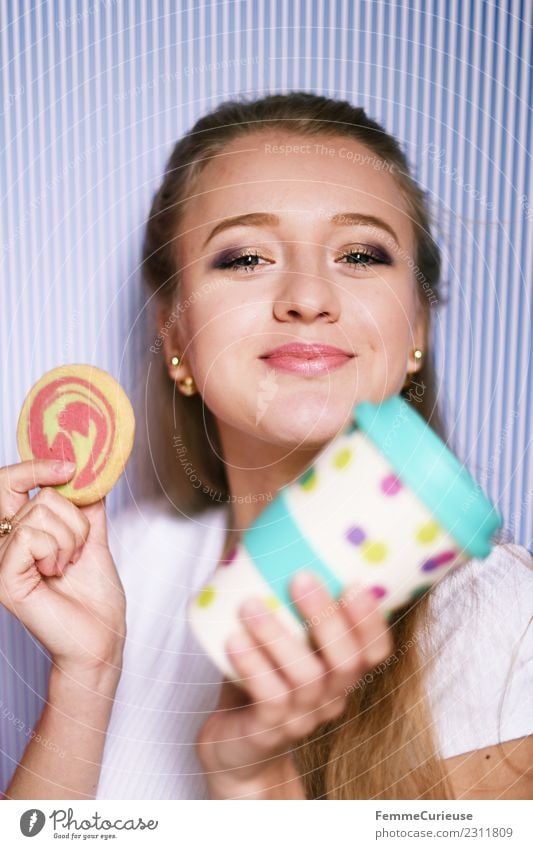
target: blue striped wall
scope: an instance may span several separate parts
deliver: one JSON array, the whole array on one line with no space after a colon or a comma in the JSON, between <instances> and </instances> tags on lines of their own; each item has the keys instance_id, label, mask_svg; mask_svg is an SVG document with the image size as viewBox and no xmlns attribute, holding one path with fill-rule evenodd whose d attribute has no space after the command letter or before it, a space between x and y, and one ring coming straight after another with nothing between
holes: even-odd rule
<instances>
[{"instance_id":1,"label":"blue striped wall","mask_svg":"<svg viewBox=\"0 0 533 849\"><path fill-rule=\"evenodd\" d=\"M28 389L44 371L66 361L94 363L112 372L134 398L140 389L140 366L147 330L138 271L140 241L149 202L174 141L204 112L237 93L255 96L299 88L348 99L363 106L401 140L420 181L429 193L443 253L448 306L435 314L435 353L440 379L440 396L453 446L505 515L506 536L533 549L533 454L530 437L533 384L531 375L533 183L532 154L532 3L513 0L495 2L447 0L358 0L322 0L131 2L123 1L2 3L0 25L1 357L1 465L17 461L15 430L18 411ZM0 787L4 786L27 739L10 714L31 729L46 691L46 661L32 641L0 610L1 661L0 666ZM125 475L108 500L111 515L131 498L131 475Z\"/></svg>"}]
</instances>

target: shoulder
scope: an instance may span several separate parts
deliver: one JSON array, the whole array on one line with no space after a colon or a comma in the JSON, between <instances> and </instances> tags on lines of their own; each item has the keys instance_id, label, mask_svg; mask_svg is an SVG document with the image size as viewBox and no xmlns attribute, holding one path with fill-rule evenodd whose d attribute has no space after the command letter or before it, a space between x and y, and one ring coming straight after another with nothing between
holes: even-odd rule
<instances>
[{"instance_id":1,"label":"shoulder","mask_svg":"<svg viewBox=\"0 0 533 849\"><path fill-rule=\"evenodd\" d=\"M484 559L474 558L447 573L431 590L427 636L429 645L436 651L448 640L464 645L465 651L480 651L490 648L494 654L507 650L513 641L519 638L528 624L532 614L533 584L533 556L525 547L511 543L495 545L489 556ZM503 641L498 636L505 637Z\"/></svg>"},{"instance_id":2,"label":"shoulder","mask_svg":"<svg viewBox=\"0 0 533 849\"><path fill-rule=\"evenodd\" d=\"M496 610L509 613L521 611L523 616L531 616L531 592L533 588L533 556L524 546L508 543L494 546L489 556L484 559L473 558L448 573L432 590L430 607L433 614L439 617L442 626L447 619L454 628L458 619L462 620L469 609L472 615L472 622L475 615L492 607Z\"/></svg>"},{"instance_id":3,"label":"shoulder","mask_svg":"<svg viewBox=\"0 0 533 849\"><path fill-rule=\"evenodd\" d=\"M428 692L444 758L533 733L533 724L526 708L533 695L533 629L531 625L533 602L533 557L526 548L515 544L501 544L494 547L490 555L484 560L473 559L450 571L431 591L427 629L421 637L421 646L425 654L425 672Z\"/></svg>"}]
</instances>

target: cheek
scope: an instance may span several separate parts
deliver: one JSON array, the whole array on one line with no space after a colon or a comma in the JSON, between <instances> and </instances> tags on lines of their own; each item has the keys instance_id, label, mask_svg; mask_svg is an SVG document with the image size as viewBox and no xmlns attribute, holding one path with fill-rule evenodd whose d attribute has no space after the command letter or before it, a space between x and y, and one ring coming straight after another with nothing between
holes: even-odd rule
<instances>
[{"instance_id":1,"label":"cheek","mask_svg":"<svg viewBox=\"0 0 533 849\"><path fill-rule=\"evenodd\" d=\"M409 345L409 341L414 332L414 328L408 316L399 311L395 316L387 316L376 328L376 343L379 349L386 356L392 356L396 357L400 352L405 353Z\"/></svg>"},{"instance_id":2,"label":"cheek","mask_svg":"<svg viewBox=\"0 0 533 849\"><path fill-rule=\"evenodd\" d=\"M409 321L401 306L390 299L376 295L371 298L359 300L356 305L351 307L352 320L345 325L353 340L354 348L364 355L365 351L374 354L383 355L389 348L395 348L404 343L409 325Z\"/></svg>"},{"instance_id":3,"label":"cheek","mask_svg":"<svg viewBox=\"0 0 533 849\"><path fill-rule=\"evenodd\" d=\"M198 381L212 392L217 383L222 386L239 368L239 350L243 345L243 340L250 344L254 326L258 325L250 317L249 312L226 299L222 302L203 304L201 309L191 309L189 328L190 350L189 361Z\"/></svg>"},{"instance_id":4,"label":"cheek","mask_svg":"<svg viewBox=\"0 0 533 849\"><path fill-rule=\"evenodd\" d=\"M364 304L365 308L363 312L365 324L368 330L369 339L374 350L405 349L414 333L416 312L415 303L411 293L399 292L392 288L382 293L377 293Z\"/></svg>"},{"instance_id":5,"label":"cheek","mask_svg":"<svg viewBox=\"0 0 533 849\"><path fill-rule=\"evenodd\" d=\"M360 380L366 392L370 391L369 399L378 402L384 390L388 394L399 392L404 382L409 350L412 346L416 311L410 292L403 292L401 297L392 289L382 293L375 293L372 298L365 301L364 308L361 312L364 323L362 355L359 365ZM374 389L378 390L375 397L373 393ZM355 339L356 348L359 342Z\"/></svg>"}]
</instances>

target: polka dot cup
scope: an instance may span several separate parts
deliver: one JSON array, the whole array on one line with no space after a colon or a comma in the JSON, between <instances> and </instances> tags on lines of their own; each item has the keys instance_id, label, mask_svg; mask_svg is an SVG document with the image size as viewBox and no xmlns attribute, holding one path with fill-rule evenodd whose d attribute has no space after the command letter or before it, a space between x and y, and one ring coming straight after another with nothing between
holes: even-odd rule
<instances>
[{"instance_id":1,"label":"polka dot cup","mask_svg":"<svg viewBox=\"0 0 533 849\"><path fill-rule=\"evenodd\" d=\"M482 558L490 553L492 535L501 524L501 517L461 464L415 410L398 396L376 405L365 402L355 407L353 423L326 447L298 480L283 488L246 531L241 542L217 568L211 580L189 604L190 623L200 643L226 677L238 680L224 648L228 637L241 629L237 612L245 600L258 595L281 619L290 631L306 639L306 629L289 593L290 580L299 569L310 569L322 579L335 599L352 582L370 587L386 616L421 596L451 569L474 556Z\"/></svg>"}]
</instances>

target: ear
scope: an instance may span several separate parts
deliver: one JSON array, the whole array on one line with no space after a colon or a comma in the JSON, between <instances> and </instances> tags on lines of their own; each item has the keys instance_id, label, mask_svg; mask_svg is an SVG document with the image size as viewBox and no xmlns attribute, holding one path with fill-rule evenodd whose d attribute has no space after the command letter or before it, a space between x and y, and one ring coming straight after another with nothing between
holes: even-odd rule
<instances>
[{"instance_id":1,"label":"ear","mask_svg":"<svg viewBox=\"0 0 533 849\"><path fill-rule=\"evenodd\" d=\"M186 359L182 355L183 347L179 339L177 316L173 313L164 308L159 308L156 315L158 331L163 341L161 354L165 359L165 364L170 378L175 381L182 379L191 372ZM179 365L176 366L171 363L172 357L177 355L180 359Z\"/></svg>"},{"instance_id":2,"label":"ear","mask_svg":"<svg viewBox=\"0 0 533 849\"><path fill-rule=\"evenodd\" d=\"M408 354L407 374L412 375L421 369L421 364L428 353L428 330L429 318L427 310L422 306L418 304L416 317L411 339L411 343ZM416 360L413 353L414 349L418 349L423 352L423 356L422 360Z\"/></svg>"}]
</instances>

